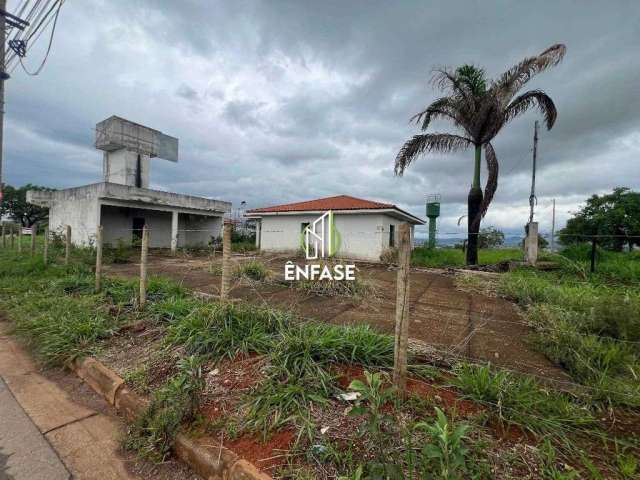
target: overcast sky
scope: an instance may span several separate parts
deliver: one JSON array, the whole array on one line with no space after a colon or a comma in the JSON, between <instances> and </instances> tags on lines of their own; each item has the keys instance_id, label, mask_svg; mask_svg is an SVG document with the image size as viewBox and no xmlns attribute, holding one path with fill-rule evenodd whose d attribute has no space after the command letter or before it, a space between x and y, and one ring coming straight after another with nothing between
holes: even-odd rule
<instances>
[{"instance_id":1,"label":"overcast sky","mask_svg":"<svg viewBox=\"0 0 640 480\"><path fill-rule=\"evenodd\" d=\"M559 223L589 195L621 186L640 188L640 3L636 1L467 1L237 1L67 0L61 12L51 55L40 76L28 77L19 66L7 83L5 138L5 182L16 185L31 183L60 188L100 182L102 155L93 146L95 124L113 113L180 138L180 163L152 159L151 187L233 201L234 206L245 200L249 208L343 194L394 203L422 217L427 193L442 194L442 232L464 231L455 220L466 211L466 197L472 177L473 151L420 158L401 178L393 176L393 160L402 143L418 130L407 121L438 95L428 83L433 67L471 63L482 66L492 78L530 54L537 54L555 42L568 45L564 62L538 76L525 87L544 89L555 101L559 114L553 131L542 130L539 143L538 216L543 231L550 230L551 198L556 198ZM533 123L537 113L532 112L507 125L494 142L501 172L496 197L483 224L519 232L527 219ZM42 59L47 38L43 35L24 62L33 69ZM452 130L448 124L436 124L437 131ZM13 12L18 0L9 0L9 10Z\"/></svg>"}]
</instances>

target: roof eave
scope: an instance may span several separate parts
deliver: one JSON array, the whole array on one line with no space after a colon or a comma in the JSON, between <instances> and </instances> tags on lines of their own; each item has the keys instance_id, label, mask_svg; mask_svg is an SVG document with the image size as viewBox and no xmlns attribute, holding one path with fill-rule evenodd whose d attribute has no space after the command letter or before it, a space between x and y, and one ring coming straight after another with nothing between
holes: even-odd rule
<instances>
[{"instance_id":1,"label":"roof eave","mask_svg":"<svg viewBox=\"0 0 640 480\"><path fill-rule=\"evenodd\" d=\"M392 215L406 220L410 223L418 225L425 225L425 221L406 212L396 207L394 208L362 209L341 209L343 210L334 209L330 210L336 214L374 214L378 213L385 214L396 214ZM247 211L244 216L249 219L258 219L264 216L288 216L299 215L322 214L326 212L326 210L294 210L290 211L275 211L257 212Z\"/></svg>"}]
</instances>

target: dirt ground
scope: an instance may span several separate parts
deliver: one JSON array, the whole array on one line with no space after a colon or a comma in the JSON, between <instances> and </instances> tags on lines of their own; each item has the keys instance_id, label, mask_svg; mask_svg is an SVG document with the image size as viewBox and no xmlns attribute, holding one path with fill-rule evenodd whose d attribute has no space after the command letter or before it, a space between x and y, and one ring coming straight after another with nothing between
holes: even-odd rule
<instances>
[{"instance_id":1,"label":"dirt ground","mask_svg":"<svg viewBox=\"0 0 640 480\"><path fill-rule=\"evenodd\" d=\"M467 358L471 361L491 362L496 365L557 380L567 379L566 374L526 343L531 330L525 324L515 305L503 299L465 292L456 289L453 275L422 269L413 269L410 278L410 337L413 343L424 345L445 357L456 356ZM289 308L303 317L338 324L367 324L381 332L393 334L394 324L397 272L391 267L375 264L357 263L357 276L374 283L376 294L357 300L346 297L323 297L292 288L283 281L284 265L288 257L272 255L233 255L235 265L257 258L271 269L272 275L270 281L256 282L243 279L232 282L231 297L256 303ZM221 257L168 257L162 254L151 254L149 264L149 274L169 277L198 292L214 295L218 294L220 285ZM138 277L140 264L129 263L105 266L106 274L125 277Z\"/></svg>"}]
</instances>

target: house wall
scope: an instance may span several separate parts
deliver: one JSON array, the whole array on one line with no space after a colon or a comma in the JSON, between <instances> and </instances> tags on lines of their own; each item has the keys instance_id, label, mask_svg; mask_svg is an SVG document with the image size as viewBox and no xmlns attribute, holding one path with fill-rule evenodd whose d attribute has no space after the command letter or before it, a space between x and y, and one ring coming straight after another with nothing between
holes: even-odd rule
<instances>
[{"instance_id":1,"label":"house wall","mask_svg":"<svg viewBox=\"0 0 640 480\"><path fill-rule=\"evenodd\" d=\"M396 245L399 226L402 222L386 215L373 213L343 214L336 213L334 216L335 226L341 237L341 243L337 255L348 258L373 261L378 261L383 250L388 247L389 237L389 226L392 224L396 225ZM300 237L302 223L311 223L319 217L315 214L309 215L289 215L263 216L261 219L260 238L259 242L261 250L277 252L295 252L301 248Z\"/></svg>"},{"instance_id":2,"label":"house wall","mask_svg":"<svg viewBox=\"0 0 640 480\"><path fill-rule=\"evenodd\" d=\"M178 223L178 247L204 247L208 245L211 240L222 236L223 217L209 217L197 215L183 214L179 214Z\"/></svg>"},{"instance_id":3,"label":"house wall","mask_svg":"<svg viewBox=\"0 0 640 480\"><path fill-rule=\"evenodd\" d=\"M120 241L127 245L131 244L133 239L133 218L144 218L146 226L149 228L149 246L152 248L169 248L171 240L171 212L102 205L101 222L103 229L103 243L115 245Z\"/></svg>"},{"instance_id":4,"label":"house wall","mask_svg":"<svg viewBox=\"0 0 640 480\"><path fill-rule=\"evenodd\" d=\"M99 216L99 206L96 198L91 196L90 192L70 192L70 194L56 202L49 208L49 231L61 235L65 234L67 225L71 225L71 242L76 245L89 246L95 241L95 237Z\"/></svg>"},{"instance_id":5,"label":"house wall","mask_svg":"<svg viewBox=\"0 0 640 480\"><path fill-rule=\"evenodd\" d=\"M103 205L102 209L101 222L103 226L103 233L104 243L110 243L114 246L120 240L126 244L131 244L133 237L133 218L144 218L149 230L150 248L171 248L171 226L172 212ZM191 247L206 246L211 238L221 236L222 218L191 214L178 213L178 247Z\"/></svg>"}]
</instances>

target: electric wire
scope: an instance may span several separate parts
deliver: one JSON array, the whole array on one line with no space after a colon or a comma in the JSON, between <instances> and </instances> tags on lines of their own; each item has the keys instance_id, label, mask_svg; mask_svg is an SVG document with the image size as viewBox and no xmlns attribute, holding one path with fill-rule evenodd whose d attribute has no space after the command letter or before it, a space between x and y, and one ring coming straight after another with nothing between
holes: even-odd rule
<instances>
[{"instance_id":1,"label":"electric wire","mask_svg":"<svg viewBox=\"0 0 640 480\"><path fill-rule=\"evenodd\" d=\"M39 66L35 71L31 72L25 66L21 57L19 59L20 64L25 72L26 73L31 76L37 76L41 72L45 65L49 56L51 49L58 19L61 7L64 2L60 0L58 4L58 7L55 12L53 19L53 25L52 27L48 45L45 55L42 61ZM37 42L39 36L35 38Z\"/></svg>"}]
</instances>

